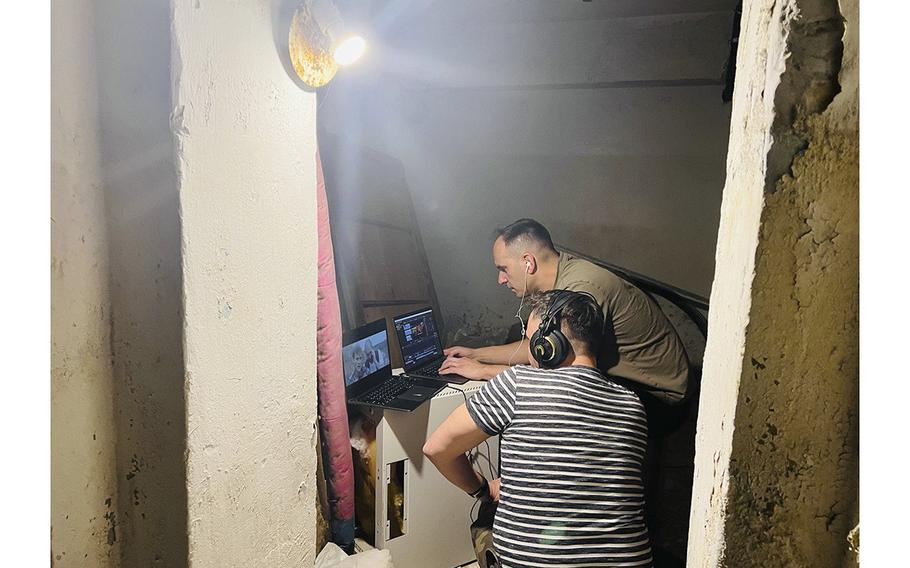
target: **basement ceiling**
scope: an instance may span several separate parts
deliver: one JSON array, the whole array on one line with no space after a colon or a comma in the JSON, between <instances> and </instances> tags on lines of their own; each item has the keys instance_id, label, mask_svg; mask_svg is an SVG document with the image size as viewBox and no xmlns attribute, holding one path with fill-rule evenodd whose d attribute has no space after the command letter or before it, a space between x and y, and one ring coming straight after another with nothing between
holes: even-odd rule
<instances>
[{"instance_id":1,"label":"basement ceiling","mask_svg":"<svg viewBox=\"0 0 910 568\"><path fill-rule=\"evenodd\" d=\"M593 0L589 2L577 0L464 0L455 2L448 0L405 2L398 1L377 3L386 5L384 9L394 10L409 7L412 14L425 21L437 19L449 21L498 23L521 22L549 22L591 20L716 12L732 12L738 0Z\"/></svg>"},{"instance_id":2,"label":"basement ceiling","mask_svg":"<svg viewBox=\"0 0 910 568\"><path fill-rule=\"evenodd\" d=\"M736 0L548 0L376 1L370 3L349 1L344 10L346 18L374 32L372 53L360 72L349 74L354 82L397 84L403 88L485 89L563 89L655 86L720 85L729 47Z\"/></svg>"}]
</instances>

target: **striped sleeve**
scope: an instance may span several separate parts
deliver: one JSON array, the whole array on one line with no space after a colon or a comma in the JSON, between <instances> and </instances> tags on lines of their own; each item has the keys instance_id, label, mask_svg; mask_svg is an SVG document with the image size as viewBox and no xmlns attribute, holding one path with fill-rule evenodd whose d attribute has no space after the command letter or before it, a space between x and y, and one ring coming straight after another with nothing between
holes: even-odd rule
<instances>
[{"instance_id":1,"label":"striped sleeve","mask_svg":"<svg viewBox=\"0 0 910 568\"><path fill-rule=\"evenodd\" d=\"M472 397L467 401L467 410L474 421L483 431L491 436L501 434L511 423L515 414L516 389L515 374L513 369L509 368L496 376L486 384Z\"/></svg>"}]
</instances>

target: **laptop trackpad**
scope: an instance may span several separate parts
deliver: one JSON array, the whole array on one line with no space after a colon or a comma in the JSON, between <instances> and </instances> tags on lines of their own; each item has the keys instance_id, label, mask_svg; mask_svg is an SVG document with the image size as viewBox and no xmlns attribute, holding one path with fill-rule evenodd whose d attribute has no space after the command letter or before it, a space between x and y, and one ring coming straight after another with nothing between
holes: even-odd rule
<instances>
[{"instance_id":1,"label":"laptop trackpad","mask_svg":"<svg viewBox=\"0 0 910 568\"><path fill-rule=\"evenodd\" d=\"M419 387L415 386L398 396L398 398L406 400L420 401L427 400L433 397L437 390L432 388Z\"/></svg>"}]
</instances>

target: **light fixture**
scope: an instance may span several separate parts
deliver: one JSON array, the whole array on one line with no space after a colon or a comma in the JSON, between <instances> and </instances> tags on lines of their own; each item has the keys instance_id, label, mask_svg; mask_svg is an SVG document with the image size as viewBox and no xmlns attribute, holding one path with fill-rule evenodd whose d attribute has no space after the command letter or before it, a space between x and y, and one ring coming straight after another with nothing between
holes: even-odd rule
<instances>
[{"instance_id":1,"label":"light fixture","mask_svg":"<svg viewBox=\"0 0 910 568\"><path fill-rule=\"evenodd\" d=\"M357 35L349 35L339 41L333 51L333 57L337 64L344 66L349 65L359 60L366 50L366 43L364 39Z\"/></svg>"},{"instance_id":2,"label":"light fixture","mask_svg":"<svg viewBox=\"0 0 910 568\"><path fill-rule=\"evenodd\" d=\"M362 37L346 31L344 22L337 8L331 0L304 0L295 11L289 31L289 53L296 73L304 83L312 87L320 87L326 84L334 77L339 65L349 65L360 59L366 50L366 42Z\"/></svg>"}]
</instances>

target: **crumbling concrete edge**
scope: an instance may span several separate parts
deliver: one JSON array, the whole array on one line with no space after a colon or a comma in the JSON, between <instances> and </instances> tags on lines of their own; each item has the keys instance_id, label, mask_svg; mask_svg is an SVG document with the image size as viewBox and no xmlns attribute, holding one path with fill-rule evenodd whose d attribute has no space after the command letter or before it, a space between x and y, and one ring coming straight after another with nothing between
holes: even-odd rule
<instances>
[{"instance_id":1,"label":"crumbling concrete edge","mask_svg":"<svg viewBox=\"0 0 910 568\"><path fill-rule=\"evenodd\" d=\"M773 31L782 38L784 68L778 79L773 97L765 100L773 104L774 118L771 130L771 144L767 153L765 188L766 192L773 192L784 175L792 175L793 160L809 147L809 135L807 122L811 116L823 113L841 91L840 75L843 57L845 24L838 2L829 0L784 0L774 6L780 9L779 16L772 21Z\"/></svg>"}]
</instances>

